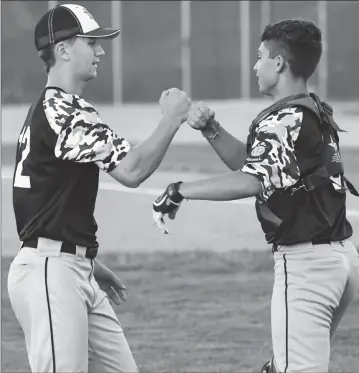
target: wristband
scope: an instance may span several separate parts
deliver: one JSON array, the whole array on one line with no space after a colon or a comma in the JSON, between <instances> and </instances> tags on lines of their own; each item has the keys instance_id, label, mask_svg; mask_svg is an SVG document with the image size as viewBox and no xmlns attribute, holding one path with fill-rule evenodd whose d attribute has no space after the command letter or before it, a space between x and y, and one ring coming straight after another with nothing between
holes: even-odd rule
<instances>
[{"instance_id":1,"label":"wristband","mask_svg":"<svg viewBox=\"0 0 359 373\"><path fill-rule=\"evenodd\" d=\"M221 125L220 126L219 122L213 119L210 119L206 127L202 130L202 134L206 139L211 140L215 138L219 133Z\"/></svg>"}]
</instances>

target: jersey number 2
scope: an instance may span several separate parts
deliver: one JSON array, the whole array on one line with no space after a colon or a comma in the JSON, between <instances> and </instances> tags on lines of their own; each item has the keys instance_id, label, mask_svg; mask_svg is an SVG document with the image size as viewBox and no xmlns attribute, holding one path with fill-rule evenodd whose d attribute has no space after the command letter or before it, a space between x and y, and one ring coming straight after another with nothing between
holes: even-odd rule
<instances>
[{"instance_id":1,"label":"jersey number 2","mask_svg":"<svg viewBox=\"0 0 359 373\"><path fill-rule=\"evenodd\" d=\"M22 144L26 144L22 151L21 155L21 159L17 165L14 180L14 185L15 187L26 188L31 188L30 179L30 177L22 174L23 170L23 163L26 159L29 154L30 150L30 127L26 126L20 135L19 142L19 144L20 148Z\"/></svg>"}]
</instances>

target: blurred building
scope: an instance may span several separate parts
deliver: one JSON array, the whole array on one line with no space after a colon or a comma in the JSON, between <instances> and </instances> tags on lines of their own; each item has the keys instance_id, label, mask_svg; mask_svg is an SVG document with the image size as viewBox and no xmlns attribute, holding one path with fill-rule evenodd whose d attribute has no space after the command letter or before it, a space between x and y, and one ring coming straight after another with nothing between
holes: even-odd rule
<instances>
[{"instance_id":1,"label":"blurred building","mask_svg":"<svg viewBox=\"0 0 359 373\"><path fill-rule=\"evenodd\" d=\"M112 24L121 28L121 36L113 41L105 41L103 45L107 56L100 61L98 80L89 83L84 96L95 102L150 102L157 101L162 90L171 87L179 87L188 91L193 99L258 98L257 84L252 68L255 63L260 34L267 23L287 18L303 17L313 21L323 28L325 52L317 73L312 78L310 84L314 90L330 98L346 100L357 100L359 95L356 88L359 84L357 69L359 58L359 40L357 36L359 2L351 1L149 1L75 1L87 8L103 26ZM34 26L42 14L57 3L67 3L71 1L1 1L2 103L31 102L45 84L46 76L34 45L33 34Z\"/></svg>"}]
</instances>

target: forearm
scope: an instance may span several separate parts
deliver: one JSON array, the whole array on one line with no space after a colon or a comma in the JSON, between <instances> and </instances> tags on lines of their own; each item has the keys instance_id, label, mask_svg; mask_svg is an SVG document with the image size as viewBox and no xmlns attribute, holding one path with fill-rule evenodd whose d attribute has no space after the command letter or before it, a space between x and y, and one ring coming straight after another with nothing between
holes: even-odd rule
<instances>
[{"instance_id":1,"label":"forearm","mask_svg":"<svg viewBox=\"0 0 359 373\"><path fill-rule=\"evenodd\" d=\"M218 201L224 201L235 200L255 196L261 192L262 188L260 182L256 177L241 171L236 171L209 178L192 182L186 182L179 185L179 193L186 199Z\"/></svg>"},{"instance_id":2,"label":"forearm","mask_svg":"<svg viewBox=\"0 0 359 373\"><path fill-rule=\"evenodd\" d=\"M219 131L217 136L212 139L207 139L209 143L221 159L226 165L229 168L233 171L239 170L243 165L244 161L246 157L246 144L236 138L228 132L222 127L219 127ZM210 122L209 125L213 127L215 124Z\"/></svg>"},{"instance_id":3,"label":"forearm","mask_svg":"<svg viewBox=\"0 0 359 373\"><path fill-rule=\"evenodd\" d=\"M157 169L164 157L173 138L180 126L180 120L168 117L166 118L162 118L159 124L150 137L138 145L134 147L133 151L137 153L136 161L132 164L132 168L137 177L138 182L141 183L147 179Z\"/></svg>"},{"instance_id":4,"label":"forearm","mask_svg":"<svg viewBox=\"0 0 359 373\"><path fill-rule=\"evenodd\" d=\"M127 186L132 187L137 187L150 176L159 166L174 136L179 128L181 123L180 119L173 117L162 117L158 125L149 138L137 145L133 147L123 160L118 167L113 170L111 174L113 177Z\"/></svg>"}]
</instances>

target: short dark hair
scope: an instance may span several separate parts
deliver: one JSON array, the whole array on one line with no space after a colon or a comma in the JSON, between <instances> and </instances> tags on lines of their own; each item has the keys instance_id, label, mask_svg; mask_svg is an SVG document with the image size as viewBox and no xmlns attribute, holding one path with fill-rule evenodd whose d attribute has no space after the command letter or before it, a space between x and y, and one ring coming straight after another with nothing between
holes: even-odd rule
<instances>
[{"instance_id":1,"label":"short dark hair","mask_svg":"<svg viewBox=\"0 0 359 373\"><path fill-rule=\"evenodd\" d=\"M273 58L278 55L281 54L288 63L293 76L302 78L308 80L314 72L319 62L322 52L321 30L312 22L302 19L289 19L280 21L276 23L267 25L261 37L261 42L268 42L269 46L270 58Z\"/></svg>"},{"instance_id":2,"label":"short dark hair","mask_svg":"<svg viewBox=\"0 0 359 373\"><path fill-rule=\"evenodd\" d=\"M54 52L55 45L50 45L43 49L42 49L38 52L39 56L43 63L47 74L49 73L51 67L54 66L55 62L56 62ZM75 42L76 36L70 38L65 41L67 41L71 44Z\"/></svg>"},{"instance_id":3,"label":"short dark hair","mask_svg":"<svg viewBox=\"0 0 359 373\"><path fill-rule=\"evenodd\" d=\"M54 49L54 45L51 45L43 49L38 52L39 56L42 61L44 65L45 70L47 74L49 73L50 69L55 63Z\"/></svg>"}]
</instances>

